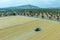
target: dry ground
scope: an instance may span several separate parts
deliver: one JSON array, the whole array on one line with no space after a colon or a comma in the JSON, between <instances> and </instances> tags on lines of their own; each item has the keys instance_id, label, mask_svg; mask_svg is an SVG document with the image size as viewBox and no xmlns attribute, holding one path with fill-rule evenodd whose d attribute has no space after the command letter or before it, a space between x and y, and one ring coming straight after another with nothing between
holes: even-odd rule
<instances>
[{"instance_id":1,"label":"dry ground","mask_svg":"<svg viewBox=\"0 0 60 40\"><path fill-rule=\"evenodd\" d=\"M58 22L47 20L43 20L35 18L28 17L20 16L13 16L9 17L4 17L0 18L0 40L60 40L60 23ZM37 32L34 31L35 27L36 29L37 27L41 28L41 31Z\"/></svg>"}]
</instances>

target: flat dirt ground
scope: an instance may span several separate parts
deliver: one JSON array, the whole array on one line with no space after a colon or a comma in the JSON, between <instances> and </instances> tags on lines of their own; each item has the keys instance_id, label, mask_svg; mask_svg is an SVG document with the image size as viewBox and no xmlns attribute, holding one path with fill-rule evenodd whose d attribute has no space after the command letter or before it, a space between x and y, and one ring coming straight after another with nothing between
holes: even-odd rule
<instances>
[{"instance_id":1,"label":"flat dirt ground","mask_svg":"<svg viewBox=\"0 0 60 40\"><path fill-rule=\"evenodd\" d=\"M60 40L60 23L58 22L53 21L49 20L43 20L36 18L27 17L21 16L11 16L9 17L1 17L0 20L0 40ZM34 32L35 28L40 28L42 30L37 32L35 30Z\"/></svg>"}]
</instances>

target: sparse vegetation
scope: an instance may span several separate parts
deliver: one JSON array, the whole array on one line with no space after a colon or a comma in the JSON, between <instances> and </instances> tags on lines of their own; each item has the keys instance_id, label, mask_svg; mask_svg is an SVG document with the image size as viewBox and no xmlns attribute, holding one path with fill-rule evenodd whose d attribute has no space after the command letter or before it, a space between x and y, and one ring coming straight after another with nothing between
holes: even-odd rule
<instances>
[{"instance_id":1,"label":"sparse vegetation","mask_svg":"<svg viewBox=\"0 0 60 40\"><path fill-rule=\"evenodd\" d=\"M58 9L19 9L21 10L17 9L6 9L3 11L0 10L0 17L5 16L14 16L19 15L32 17L43 18L54 20L55 19L60 21L60 10Z\"/></svg>"}]
</instances>

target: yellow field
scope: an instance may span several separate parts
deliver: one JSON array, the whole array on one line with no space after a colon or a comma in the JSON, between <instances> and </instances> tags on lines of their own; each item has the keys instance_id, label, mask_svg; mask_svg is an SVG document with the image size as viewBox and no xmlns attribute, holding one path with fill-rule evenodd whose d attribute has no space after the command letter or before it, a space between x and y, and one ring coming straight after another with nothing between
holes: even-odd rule
<instances>
[{"instance_id":1,"label":"yellow field","mask_svg":"<svg viewBox=\"0 0 60 40\"><path fill-rule=\"evenodd\" d=\"M27 17L21 16L13 16L9 17L4 17L0 18L0 40L60 40L60 23L58 22L47 20L43 20L36 18ZM41 31L37 32L34 31L35 27L36 29L37 27L41 28Z\"/></svg>"}]
</instances>

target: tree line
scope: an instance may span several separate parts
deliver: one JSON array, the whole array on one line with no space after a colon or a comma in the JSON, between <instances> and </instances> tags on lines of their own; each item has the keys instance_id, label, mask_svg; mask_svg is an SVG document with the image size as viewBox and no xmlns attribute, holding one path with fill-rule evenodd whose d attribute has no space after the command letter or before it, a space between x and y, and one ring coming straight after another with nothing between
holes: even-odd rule
<instances>
[{"instance_id":1,"label":"tree line","mask_svg":"<svg viewBox=\"0 0 60 40\"><path fill-rule=\"evenodd\" d=\"M47 19L60 21L60 10L56 11L58 10L51 10L43 9L45 10L41 9L43 10L39 9L35 10L37 9L23 9L21 10L10 10L0 11L0 17L10 16L14 16L19 15L32 17L41 18Z\"/></svg>"}]
</instances>

